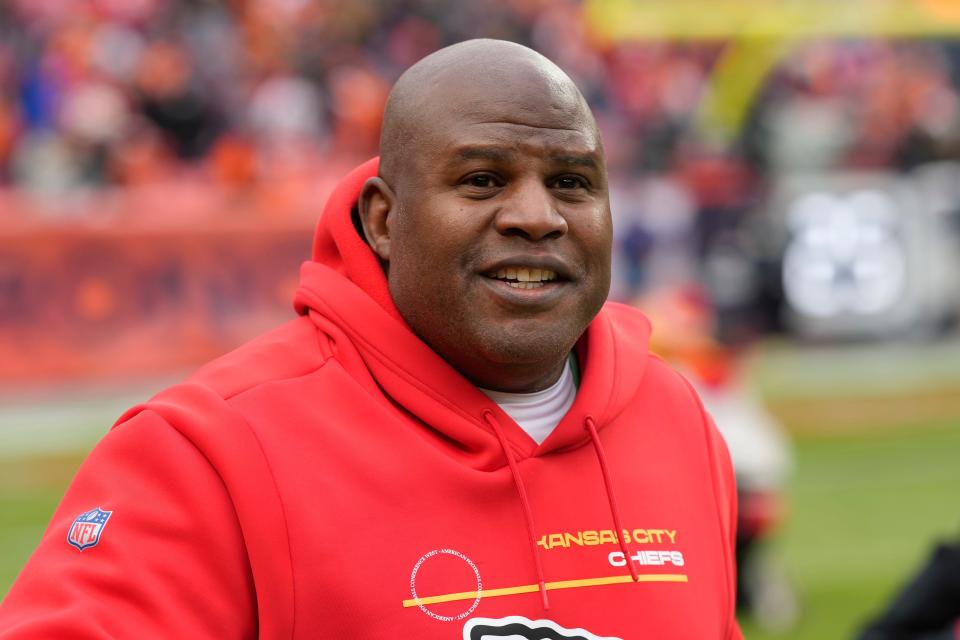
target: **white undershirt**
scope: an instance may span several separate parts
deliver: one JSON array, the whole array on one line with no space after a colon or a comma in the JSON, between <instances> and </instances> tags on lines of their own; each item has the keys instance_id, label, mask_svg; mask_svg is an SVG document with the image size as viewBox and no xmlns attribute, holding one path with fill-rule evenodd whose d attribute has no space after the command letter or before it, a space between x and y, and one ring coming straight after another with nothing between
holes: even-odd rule
<instances>
[{"instance_id":1,"label":"white undershirt","mask_svg":"<svg viewBox=\"0 0 960 640\"><path fill-rule=\"evenodd\" d=\"M570 363L568 358L558 381L546 389L531 393L512 393L479 388L492 400L539 444L547 438L573 404L577 390Z\"/></svg>"}]
</instances>

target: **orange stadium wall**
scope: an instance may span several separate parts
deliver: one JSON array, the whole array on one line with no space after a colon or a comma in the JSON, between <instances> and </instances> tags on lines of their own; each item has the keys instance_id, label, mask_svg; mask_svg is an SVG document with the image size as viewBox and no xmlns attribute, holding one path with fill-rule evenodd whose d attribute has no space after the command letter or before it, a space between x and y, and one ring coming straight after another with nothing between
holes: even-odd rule
<instances>
[{"instance_id":1,"label":"orange stadium wall","mask_svg":"<svg viewBox=\"0 0 960 640\"><path fill-rule=\"evenodd\" d=\"M133 223L119 228L88 225L28 225L12 229L0 227L0 384L163 374L182 371L223 352L255 334L293 316L291 308L299 264L309 256L312 225L306 222L288 222L278 226L276 221L251 219L240 223L183 224L159 228Z\"/></svg>"}]
</instances>

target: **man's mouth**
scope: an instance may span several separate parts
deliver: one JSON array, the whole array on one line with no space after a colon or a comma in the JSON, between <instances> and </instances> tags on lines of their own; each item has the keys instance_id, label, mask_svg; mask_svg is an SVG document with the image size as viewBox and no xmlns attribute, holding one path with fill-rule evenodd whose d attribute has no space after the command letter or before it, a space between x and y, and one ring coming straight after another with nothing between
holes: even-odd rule
<instances>
[{"instance_id":1,"label":"man's mouth","mask_svg":"<svg viewBox=\"0 0 960 640\"><path fill-rule=\"evenodd\" d=\"M493 272L487 273L487 277L501 281L514 288L521 289L531 289L540 288L557 279L557 275L554 271L547 269L523 267L505 267Z\"/></svg>"}]
</instances>

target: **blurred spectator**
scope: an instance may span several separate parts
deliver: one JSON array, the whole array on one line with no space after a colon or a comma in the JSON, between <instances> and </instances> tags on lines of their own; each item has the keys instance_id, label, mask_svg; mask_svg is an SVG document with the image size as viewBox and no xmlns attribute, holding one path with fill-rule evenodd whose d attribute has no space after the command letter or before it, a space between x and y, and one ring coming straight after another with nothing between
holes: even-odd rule
<instances>
[{"instance_id":1,"label":"blurred spectator","mask_svg":"<svg viewBox=\"0 0 960 640\"><path fill-rule=\"evenodd\" d=\"M177 156L183 160L192 160L205 156L223 127L219 116L195 82L190 70L192 66L182 48L175 43L162 41L149 45L141 57L136 76L136 89L139 109L166 137Z\"/></svg>"},{"instance_id":2,"label":"blurred spectator","mask_svg":"<svg viewBox=\"0 0 960 640\"><path fill-rule=\"evenodd\" d=\"M722 44L650 42L609 44L597 41L583 20L581 3L570 0L494 0L451 8L430 0L391 0L354 2L289 0L238 0L224 5L183 0L79 0L69 3L18 0L0 9L0 171L5 180L60 194L76 186L131 181L129 166L142 164L144 151L188 165L223 152L221 141L250 140L254 156L268 158L292 139L326 155L351 161L375 153L378 120L387 88L400 70L444 43L471 37L501 37L530 43L571 71L599 116L614 163L630 172L684 173L691 139L699 135L693 122ZM957 57L944 45L929 42L898 44L880 41L823 41L803 45L771 78L747 130L771 142L750 156L762 171L888 166L908 167L952 152L958 145ZM718 156L714 172L740 170Z\"/></svg>"}]
</instances>

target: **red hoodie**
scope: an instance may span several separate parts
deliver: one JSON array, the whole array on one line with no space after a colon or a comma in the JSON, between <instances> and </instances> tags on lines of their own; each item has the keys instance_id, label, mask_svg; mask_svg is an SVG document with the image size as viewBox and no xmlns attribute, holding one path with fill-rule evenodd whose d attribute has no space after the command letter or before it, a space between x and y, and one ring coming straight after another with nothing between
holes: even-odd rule
<instances>
[{"instance_id":1,"label":"red hoodie","mask_svg":"<svg viewBox=\"0 0 960 640\"><path fill-rule=\"evenodd\" d=\"M434 638L474 640L501 638L739 639L734 613L733 550L736 493L726 448L686 381L647 351L649 323L634 309L608 303L576 346L583 378L573 406L550 436L539 446L507 415L413 334L392 304L382 269L353 226L350 214L364 180L377 171L373 160L351 173L335 191L318 226L313 260L304 264L295 304L300 317L203 368L186 382L125 413L84 463L33 556L0 608L0 638Z\"/></svg>"}]
</instances>

